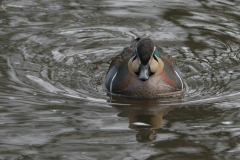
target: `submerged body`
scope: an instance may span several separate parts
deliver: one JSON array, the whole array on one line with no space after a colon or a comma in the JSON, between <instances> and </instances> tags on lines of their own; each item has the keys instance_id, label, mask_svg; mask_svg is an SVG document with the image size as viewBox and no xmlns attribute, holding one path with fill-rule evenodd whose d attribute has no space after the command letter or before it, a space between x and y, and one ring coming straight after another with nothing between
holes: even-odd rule
<instances>
[{"instance_id":1,"label":"submerged body","mask_svg":"<svg viewBox=\"0 0 240 160\"><path fill-rule=\"evenodd\" d=\"M106 81L105 85L109 92L122 95L123 96L145 98L151 98L175 96L181 95L181 93L185 90L185 86L181 76L175 60L171 56L164 53L162 49L155 45L153 41L149 38L143 38L139 37L131 42L130 46L123 49L121 53L114 58L111 63L107 74Z\"/></svg>"}]
</instances>

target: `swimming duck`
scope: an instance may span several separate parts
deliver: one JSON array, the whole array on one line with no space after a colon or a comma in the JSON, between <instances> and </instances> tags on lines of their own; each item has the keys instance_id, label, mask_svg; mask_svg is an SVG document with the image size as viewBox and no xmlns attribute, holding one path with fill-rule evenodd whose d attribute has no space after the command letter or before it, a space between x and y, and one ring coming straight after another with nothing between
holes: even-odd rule
<instances>
[{"instance_id":1,"label":"swimming duck","mask_svg":"<svg viewBox=\"0 0 240 160\"><path fill-rule=\"evenodd\" d=\"M122 50L121 53L114 58L111 63L109 69L107 73L105 85L109 92L111 93L129 97L150 98L165 97L169 97L181 95L185 89L185 85L182 78L176 62L173 57L163 52L161 48L157 46L151 38L144 38L145 34L139 35L132 31L130 31L138 37L132 40L129 45Z\"/></svg>"}]
</instances>

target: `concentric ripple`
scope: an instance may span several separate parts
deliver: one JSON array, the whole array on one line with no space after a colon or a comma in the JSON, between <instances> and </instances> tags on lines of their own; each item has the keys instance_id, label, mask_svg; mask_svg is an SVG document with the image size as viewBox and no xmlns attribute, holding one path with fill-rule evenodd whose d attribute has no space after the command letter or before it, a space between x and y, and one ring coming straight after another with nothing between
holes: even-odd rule
<instances>
[{"instance_id":1,"label":"concentric ripple","mask_svg":"<svg viewBox=\"0 0 240 160\"><path fill-rule=\"evenodd\" d=\"M0 135L0 159L159 159L239 159L240 133L239 125L240 69L240 15L239 2L232 0L188 0L184 1L174 0L138 0L131 1L85 0L4 0L0 4L0 122L1 126ZM173 56L177 62L187 87L184 97L180 99L150 99L146 100L127 98L109 95L104 86L105 76L111 61L130 41L132 37L130 30L140 33L145 33L149 36L166 52Z\"/></svg>"},{"instance_id":2,"label":"concentric ripple","mask_svg":"<svg viewBox=\"0 0 240 160\"><path fill-rule=\"evenodd\" d=\"M111 9L106 9L103 13L100 9L97 15L87 12L83 15L81 9L74 13L70 10L62 14L56 11L62 18L71 15L72 18L67 20L75 25L61 25L59 19L54 19L55 15L54 11L49 9L47 15L44 11L37 15L38 21L47 17L49 20L41 24L31 22L31 17L36 18L36 15L30 16L28 21L20 18L8 20L11 25L27 25L32 24L28 28L34 28L27 32L26 28L10 37L10 41L14 41L15 53L10 56L9 60L12 67L20 81L36 89L54 93L65 93L73 97L96 99L108 99L104 85L105 76L110 62L130 40L132 35L128 32L133 28L136 30L142 21L149 21L152 27L139 30L137 32L145 32L155 40L156 44L160 46L168 53L172 54L177 61L183 77L187 86L187 90L183 101L196 100L205 100L228 96L235 92L237 96L240 89L238 85L239 73L239 40L237 36L240 32L236 25L236 13L226 14L227 18L222 16L215 16L204 10L196 12L195 8L190 8L186 11L177 7L173 8L163 9L157 13L147 12L150 17L137 15L130 18L124 18L124 23L128 23L131 18L131 28L123 28L124 24L117 27L109 24L105 25L101 20L104 16L109 18L104 22L109 23L115 21L114 23L118 23L123 20L122 17L117 18L112 13ZM31 5L24 9L26 15L29 15L28 10L35 5ZM124 7L120 5L114 9L121 11ZM16 9L13 4L8 4L9 9ZM99 5L100 8L107 8L110 6L106 5ZM90 25L92 21L97 19L96 25ZM44 27L40 30L36 27L39 25ZM213 11L218 10L209 6ZM162 16L161 23L157 22ZM134 9L130 2L128 5ZM150 6L151 9L157 6ZM167 29L170 25L171 30ZM83 8L89 11L88 8Z\"/></svg>"}]
</instances>

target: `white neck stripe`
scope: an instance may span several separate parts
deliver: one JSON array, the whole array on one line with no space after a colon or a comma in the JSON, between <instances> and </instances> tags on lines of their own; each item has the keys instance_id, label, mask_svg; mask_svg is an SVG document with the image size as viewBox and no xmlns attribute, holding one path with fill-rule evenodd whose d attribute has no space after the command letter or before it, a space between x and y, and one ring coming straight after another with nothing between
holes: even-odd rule
<instances>
[{"instance_id":1,"label":"white neck stripe","mask_svg":"<svg viewBox=\"0 0 240 160\"><path fill-rule=\"evenodd\" d=\"M112 85L113 81L115 78L117 74L117 72L116 72L111 81L110 86L110 92L112 92Z\"/></svg>"}]
</instances>

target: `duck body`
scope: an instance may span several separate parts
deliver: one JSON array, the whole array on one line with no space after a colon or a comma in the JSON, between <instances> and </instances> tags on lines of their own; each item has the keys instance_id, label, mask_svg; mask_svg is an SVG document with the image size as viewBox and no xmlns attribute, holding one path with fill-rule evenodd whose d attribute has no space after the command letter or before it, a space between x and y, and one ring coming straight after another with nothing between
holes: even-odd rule
<instances>
[{"instance_id":1,"label":"duck body","mask_svg":"<svg viewBox=\"0 0 240 160\"><path fill-rule=\"evenodd\" d=\"M155 43L149 38L139 38L133 39L128 47L124 48L121 53L114 58L111 63L107 74L105 83L106 87L110 93L118 94L124 96L130 97L147 98L169 97L174 96L182 95L183 91L185 90L185 86L175 60L169 55L165 54L161 48L155 45Z\"/></svg>"}]
</instances>

